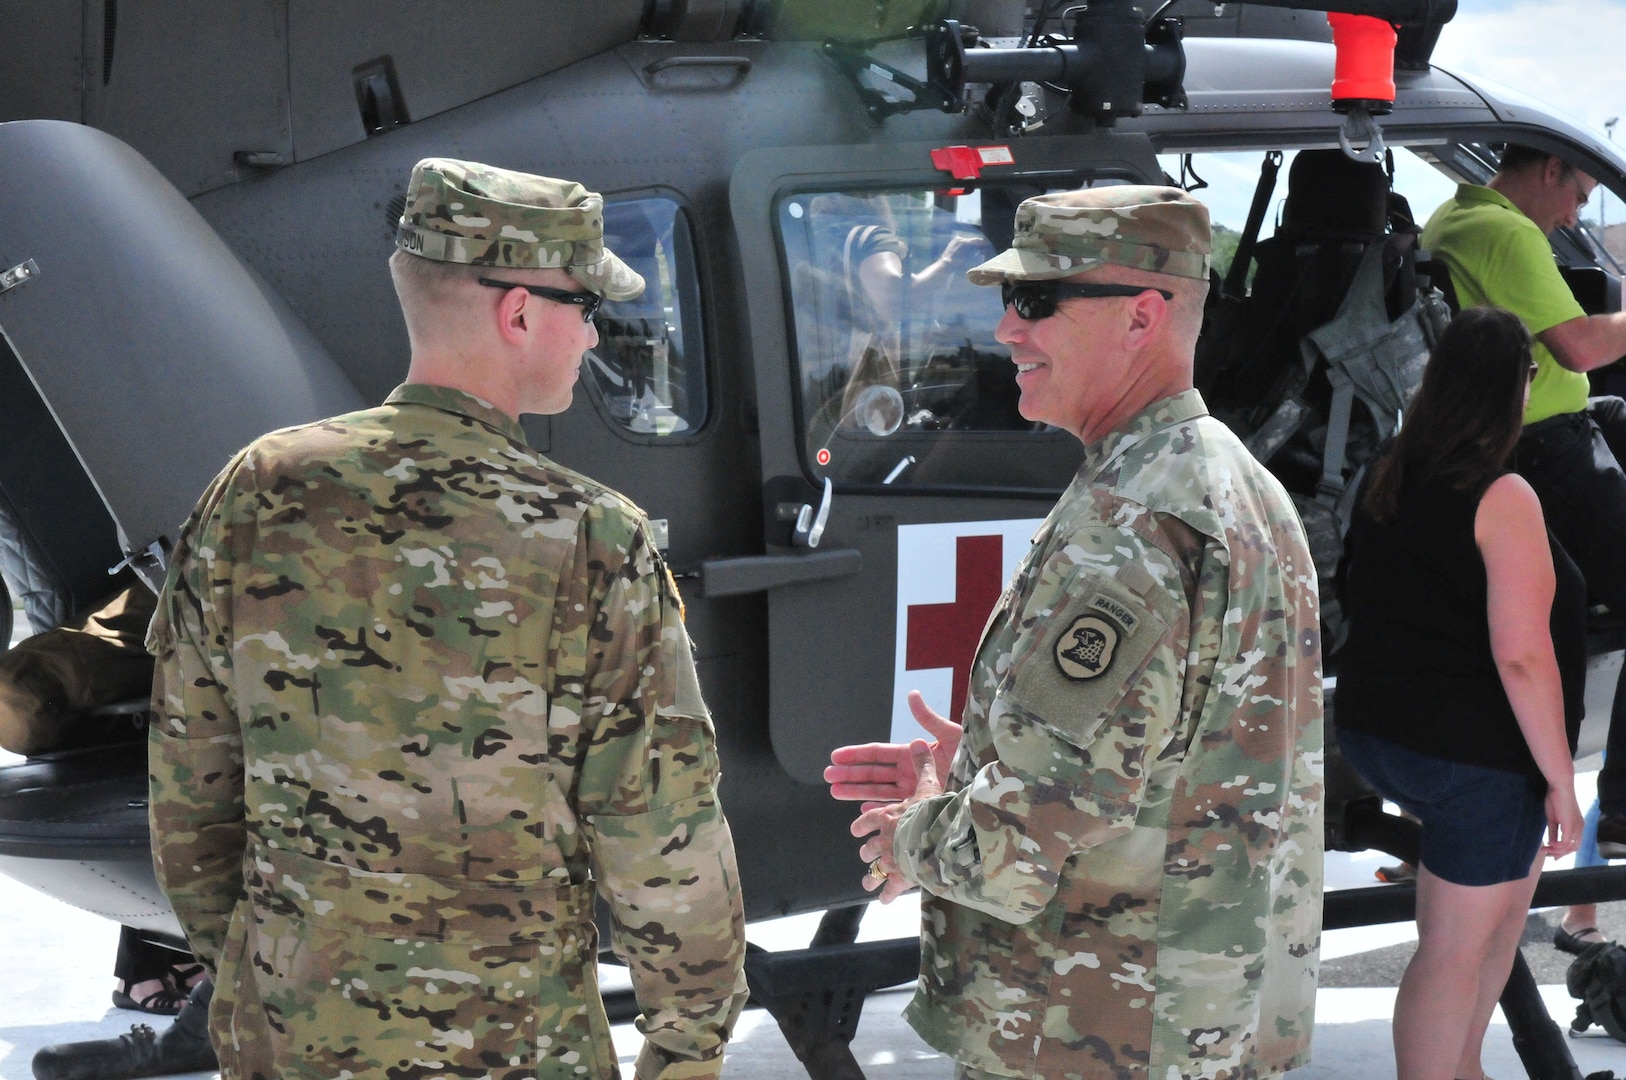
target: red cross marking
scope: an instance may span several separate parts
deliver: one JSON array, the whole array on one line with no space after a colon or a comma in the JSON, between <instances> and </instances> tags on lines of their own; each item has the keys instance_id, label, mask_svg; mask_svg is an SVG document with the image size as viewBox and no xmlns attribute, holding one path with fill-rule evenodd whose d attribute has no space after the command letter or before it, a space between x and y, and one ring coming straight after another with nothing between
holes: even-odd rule
<instances>
[{"instance_id":1,"label":"red cross marking","mask_svg":"<svg viewBox=\"0 0 1626 1080\"><path fill-rule=\"evenodd\" d=\"M956 597L952 603L909 605L907 617L905 670L952 668L952 691L949 718L959 723L966 700L970 671L982 629L1002 590L1002 536L958 536L956 550Z\"/></svg>"}]
</instances>

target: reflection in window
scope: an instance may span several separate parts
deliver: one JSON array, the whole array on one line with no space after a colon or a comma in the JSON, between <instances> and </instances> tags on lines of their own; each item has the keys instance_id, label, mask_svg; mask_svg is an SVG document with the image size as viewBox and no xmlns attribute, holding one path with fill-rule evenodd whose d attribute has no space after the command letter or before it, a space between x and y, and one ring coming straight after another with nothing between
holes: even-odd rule
<instances>
[{"instance_id":1,"label":"reflection in window","mask_svg":"<svg viewBox=\"0 0 1626 1080\"><path fill-rule=\"evenodd\" d=\"M1016 204L1043 188L992 185L960 195L923 191L875 193L805 193L784 198L778 207L794 316L802 428L807 465L815 476L862 483L977 484L1043 487L1063 485L1077 464L1076 443L1068 436L1022 419L1009 350L993 337L1001 314L998 290L970 285L964 272L1009 245ZM1014 440L1024 447L1020 455L1000 456L989 452ZM1056 441L1056 452L1031 452Z\"/></svg>"},{"instance_id":2,"label":"reflection in window","mask_svg":"<svg viewBox=\"0 0 1626 1080\"><path fill-rule=\"evenodd\" d=\"M706 421L705 365L695 261L687 222L676 203L663 197L609 202L605 209L605 243L614 253L645 278L646 290L631 301L605 302L597 320L601 342L587 356L582 367L599 406L622 428L638 435L679 436L695 433Z\"/></svg>"}]
</instances>

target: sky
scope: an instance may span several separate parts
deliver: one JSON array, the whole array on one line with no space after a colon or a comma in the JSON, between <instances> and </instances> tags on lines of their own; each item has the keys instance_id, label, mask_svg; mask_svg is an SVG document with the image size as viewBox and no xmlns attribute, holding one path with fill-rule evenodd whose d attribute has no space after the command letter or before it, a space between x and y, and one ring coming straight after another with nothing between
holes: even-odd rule
<instances>
[{"instance_id":1,"label":"sky","mask_svg":"<svg viewBox=\"0 0 1626 1080\"><path fill-rule=\"evenodd\" d=\"M1600 135L1608 134L1602 124L1611 117L1626 117L1626 81L1621 80L1621 50L1626 42L1626 0L1458 0L1457 14L1440 35L1433 62L1450 72L1462 72L1517 89L1552 106ZM1605 210L1605 221L1626 221L1626 212L1612 194ZM1626 146L1626 128L1616 127L1616 137ZM1592 217L1603 194L1593 196Z\"/></svg>"},{"instance_id":2,"label":"sky","mask_svg":"<svg viewBox=\"0 0 1626 1080\"><path fill-rule=\"evenodd\" d=\"M1459 0L1458 14L1444 29L1434 55L1435 64L1447 70L1468 73L1517 89L1552 106L1604 136L1606 119L1626 116L1626 84L1621 77L1621 50L1626 41L1626 0ZM1606 222L1626 221L1621 201L1611 194L1603 209ZM1595 218L1602 194L1595 196L1588 215ZM1616 127L1615 136L1626 146L1626 128Z\"/></svg>"},{"instance_id":3,"label":"sky","mask_svg":"<svg viewBox=\"0 0 1626 1080\"><path fill-rule=\"evenodd\" d=\"M1460 69L1517 88L1560 109L1602 133L1604 120L1626 112L1626 92L1620 80L1620 49L1626 38L1626 0L1459 0L1458 14L1445 28L1434 54L1435 62L1448 70ZM1626 131L1618 133L1626 141Z\"/></svg>"},{"instance_id":4,"label":"sky","mask_svg":"<svg viewBox=\"0 0 1626 1080\"><path fill-rule=\"evenodd\" d=\"M1615 137L1626 149L1626 80L1621 77L1621 56L1626 44L1626 0L1459 0L1458 14L1444 29L1432 60L1442 68L1518 89L1605 138L1605 121L1614 116L1623 119ZM1227 155L1209 164L1215 175L1203 174L1213 187L1200 196L1211 203L1216 221L1239 229L1258 176L1259 155ZM1407 195L1421 220L1452 192L1452 185L1425 163L1402 158L1397 165L1397 188ZM1612 194L1602 209L1605 223L1626 222L1626 206ZM1603 194L1595 195L1586 215L1596 219Z\"/></svg>"}]
</instances>

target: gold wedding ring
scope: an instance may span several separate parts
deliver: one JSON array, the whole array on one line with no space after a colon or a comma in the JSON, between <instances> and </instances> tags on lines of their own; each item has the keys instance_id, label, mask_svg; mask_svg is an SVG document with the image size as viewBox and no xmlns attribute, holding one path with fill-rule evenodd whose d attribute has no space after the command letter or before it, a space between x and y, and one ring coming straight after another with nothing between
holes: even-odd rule
<instances>
[{"instance_id":1,"label":"gold wedding ring","mask_svg":"<svg viewBox=\"0 0 1626 1080\"><path fill-rule=\"evenodd\" d=\"M869 875L877 880L883 881L887 879L888 874L882 867L880 858L870 862L868 869Z\"/></svg>"}]
</instances>

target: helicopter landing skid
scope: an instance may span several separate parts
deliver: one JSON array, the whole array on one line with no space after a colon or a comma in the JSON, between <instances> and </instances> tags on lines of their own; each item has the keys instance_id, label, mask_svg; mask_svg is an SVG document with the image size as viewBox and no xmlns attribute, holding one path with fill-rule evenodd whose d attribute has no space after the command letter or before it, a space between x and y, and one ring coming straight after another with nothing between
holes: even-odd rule
<instances>
[{"instance_id":1,"label":"helicopter landing skid","mask_svg":"<svg viewBox=\"0 0 1626 1080\"><path fill-rule=\"evenodd\" d=\"M866 904L827 910L808 949L770 952L750 945L744 965L753 1003L763 1006L777 1022L791 1048L813 1080L864 1080L864 1073L850 1050L866 996L873 991L913 981L919 970L919 942L917 938L854 944Z\"/></svg>"}]
</instances>

